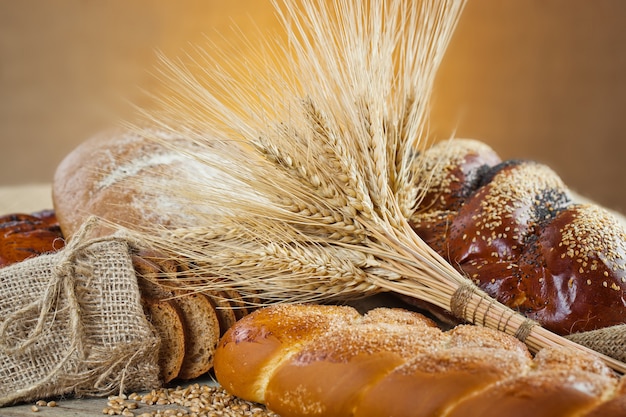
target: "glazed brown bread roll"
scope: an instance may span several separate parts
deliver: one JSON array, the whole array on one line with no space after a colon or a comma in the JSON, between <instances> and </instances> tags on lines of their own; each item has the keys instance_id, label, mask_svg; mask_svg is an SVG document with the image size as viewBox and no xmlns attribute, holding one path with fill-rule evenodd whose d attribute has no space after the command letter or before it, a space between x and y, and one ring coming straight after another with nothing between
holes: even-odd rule
<instances>
[{"instance_id":1,"label":"glazed brown bread roll","mask_svg":"<svg viewBox=\"0 0 626 417\"><path fill-rule=\"evenodd\" d=\"M221 340L215 355L215 372L218 382L231 393L245 399L266 404L268 408L284 417L315 416L413 416L512 416L626 416L626 379L620 378L593 356L566 349L545 349L532 358L524 345L513 337L481 327L462 325L445 332L421 314L399 309L377 308L362 316L350 307L307 305L280 305L257 310L238 322Z\"/></svg>"},{"instance_id":2,"label":"glazed brown bread roll","mask_svg":"<svg viewBox=\"0 0 626 417\"><path fill-rule=\"evenodd\" d=\"M415 231L442 256L494 298L561 335L591 330L626 323L626 233L624 227L613 214L596 205L575 203L569 190L551 169L542 164L526 161L498 161L492 150L481 143L467 140L458 140L437 145L418 157L418 163L430 164L432 169L426 171L433 181L422 178L421 184L427 184L423 201L410 221Z\"/></svg>"},{"instance_id":3,"label":"glazed brown bread roll","mask_svg":"<svg viewBox=\"0 0 626 417\"><path fill-rule=\"evenodd\" d=\"M65 244L62 233L53 210L44 210L42 211L28 214L18 213L5 215L0 217L0 267L6 266L46 253L54 252L63 248Z\"/></svg>"},{"instance_id":4,"label":"glazed brown bread roll","mask_svg":"<svg viewBox=\"0 0 626 417\"><path fill-rule=\"evenodd\" d=\"M425 242L439 253L445 251L445 240L440 238L446 233L449 224L465 201L479 186L484 172L501 161L494 151L486 145L480 142L471 140L457 140L450 142L450 148L444 148L440 145L427 150L425 155L418 158L417 163L423 164L422 169L423 175L417 182L421 195L420 205L423 209L420 213L424 226L420 228L420 236Z\"/></svg>"}]
</instances>

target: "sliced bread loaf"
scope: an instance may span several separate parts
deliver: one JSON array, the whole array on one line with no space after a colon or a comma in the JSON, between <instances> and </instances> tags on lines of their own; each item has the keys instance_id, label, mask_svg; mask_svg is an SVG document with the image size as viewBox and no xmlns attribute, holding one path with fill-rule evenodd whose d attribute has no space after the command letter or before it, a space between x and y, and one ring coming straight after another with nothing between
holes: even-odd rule
<instances>
[{"instance_id":1,"label":"sliced bread loaf","mask_svg":"<svg viewBox=\"0 0 626 417\"><path fill-rule=\"evenodd\" d=\"M210 300L204 295L197 293L179 293L174 300L180 308L186 332L185 356L183 362L181 370L178 376L181 379L191 379L199 377L209 371L213 366L213 359L214 353L220 338L220 326L217 314Z\"/></svg>"},{"instance_id":2,"label":"sliced bread loaf","mask_svg":"<svg viewBox=\"0 0 626 417\"><path fill-rule=\"evenodd\" d=\"M160 339L159 359L159 364L161 371L161 376L164 383L170 382L179 375L183 362L185 354L185 330L180 312L174 303L170 300L142 297L144 310L148 319L153 326Z\"/></svg>"}]
</instances>

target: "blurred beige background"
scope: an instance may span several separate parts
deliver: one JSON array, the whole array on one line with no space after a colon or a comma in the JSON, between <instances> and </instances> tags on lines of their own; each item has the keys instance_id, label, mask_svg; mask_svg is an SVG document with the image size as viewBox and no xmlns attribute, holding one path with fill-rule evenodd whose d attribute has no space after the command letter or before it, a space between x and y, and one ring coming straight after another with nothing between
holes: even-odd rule
<instances>
[{"instance_id":1,"label":"blurred beige background","mask_svg":"<svg viewBox=\"0 0 626 417\"><path fill-rule=\"evenodd\" d=\"M619 0L469 0L438 77L433 106L432 132L441 139L454 134L481 139L493 146L504 158L531 158L550 164L573 189L613 209L626 211L626 173L622 160L626 146L622 119L626 104L626 30L622 27L626 12L626 2ZM237 25L247 32L254 26L264 29L276 26L269 0L50 0L0 0L0 187L45 184L27 189L39 198L32 204L47 204L47 187L60 160L84 139L109 126L118 118L133 118L128 101L143 104L139 88L157 88L150 73L155 69L157 49L174 58L194 44L204 45L206 36L224 45L231 54L246 52L236 41L228 46L217 34ZM10 193L0 193L0 204L18 203L25 190L12 188Z\"/></svg>"}]
</instances>

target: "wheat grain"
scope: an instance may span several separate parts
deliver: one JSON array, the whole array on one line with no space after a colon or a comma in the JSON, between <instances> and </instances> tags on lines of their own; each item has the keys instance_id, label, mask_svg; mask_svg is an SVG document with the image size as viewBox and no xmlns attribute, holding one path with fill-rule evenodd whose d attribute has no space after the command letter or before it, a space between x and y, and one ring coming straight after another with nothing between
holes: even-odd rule
<instances>
[{"instance_id":1,"label":"wheat grain","mask_svg":"<svg viewBox=\"0 0 626 417\"><path fill-rule=\"evenodd\" d=\"M277 77L274 69L261 84L277 95L286 91L270 82L277 79L288 80L287 96L277 97L275 106L248 119L240 119L213 95L194 80L185 67L170 65L182 87L171 91L183 91L197 101L191 109L207 107L209 113L232 123L227 128L210 117L207 122L194 117L184 118L185 126L179 127L159 114L160 127L174 126L174 132L211 149L219 157L202 160L253 188L262 198L252 200L201 184L181 184L182 198L206 201L229 209L229 219L206 218L211 227L194 232L199 239L185 239L173 234L161 242L160 249L169 249L192 260L210 276L219 276L232 285L251 285L276 286L271 292L282 300L316 299L354 291L337 291L337 285L319 285L327 280L336 284L336 276L351 277L341 285L358 289L369 274L360 267L333 266L324 270L345 272L324 276L312 260L323 259L329 267L335 262L337 249L361 251L371 257L407 264L407 260L397 260L393 249L379 240L381 236L393 234L415 205L415 165L412 160L424 132L424 115L435 69L463 2L424 2L421 9L409 8L401 1L372 1L368 7L338 1L332 11L326 2L311 1L303 3L304 13L288 4L280 10L283 23L289 26L294 59L283 75ZM234 100L241 100L239 108L250 108L251 98L243 93L247 88L237 86ZM386 278L397 275L389 264L386 270L378 260L371 269ZM163 105L180 119L182 108L172 105L172 98ZM268 252L263 245L280 243L283 250ZM317 288L313 289L302 282L309 273ZM369 228L383 230L376 239L371 239ZM311 76L297 83L293 82L294 74ZM283 115L276 121L268 122L268 114ZM176 248L168 247L168 242L175 242ZM226 76L220 72L219 81Z\"/></svg>"},{"instance_id":2,"label":"wheat grain","mask_svg":"<svg viewBox=\"0 0 626 417\"><path fill-rule=\"evenodd\" d=\"M305 301L354 297L378 291L397 291L452 311L463 318L520 336L533 348L554 344L573 344L528 322L525 318L489 298L427 246L413 232L407 222L426 187L420 182L432 177L413 157L427 146L428 104L436 71L463 8L462 0L426 0L411 3L403 0L336 1L304 0L274 4L289 41L273 45L270 39L261 45L258 61L267 65L255 67L234 57L204 53L189 64L165 59L162 75L171 87L158 112L145 111L149 123L195 144L205 152L185 154L223 173L231 187L186 179L164 192L179 197L184 208L206 203L212 214L191 213L204 219L197 228L173 231L146 230L138 238L174 257L180 257L194 261L194 289L225 287L277 301ZM169 145L151 129L139 131L146 137ZM203 66L202 74L193 73L192 66ZM283 54L280 66L275 57Z\"/></svg>"},{"instance_id":3,"label":"wheat grain","mask_svg":"<svg viewBox=\"0 0 626 417\"><path fill-rule=\"evenodd\" d=\"M193 264L194 268L181 272L171 284L175 286L186 285L186 289L199 290L207 286L207 276L213 276L219 279L221 288L231 287L243 293L244 297L256 298L260 292L265 299L278 301L293 300L305 301L340 300L359 298L379 292L380 288L370 283L371 277L384 275L389 279L400 279L398 275L389 270L381 270L381 264L374 256L362 250L355 250L354 245L328 244L325 240L308 238L300 241L295 237L286 242L285 232L277 233L276 224L272 230L265 224L260 224L253 228L250 224L242 234L227 235L215 235L211 238L207 237L206 228L186 229L169 235L170 241L187 251L176 251L177 257ZM172 253L170 244L156 243L155 249L167 253ZM159 281L167 284L167 276ZM341 236L336 240L341 243Z\"/></svg>"}]
</instances>

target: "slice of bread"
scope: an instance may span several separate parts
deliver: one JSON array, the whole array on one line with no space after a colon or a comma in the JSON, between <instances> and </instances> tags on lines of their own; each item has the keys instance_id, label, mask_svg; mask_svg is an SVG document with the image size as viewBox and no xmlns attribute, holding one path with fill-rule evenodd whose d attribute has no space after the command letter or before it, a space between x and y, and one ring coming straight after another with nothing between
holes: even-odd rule
<instances>
[{"instance_id":1,"label":"slice of bread","mask_svg":"<svg viewBox=\"0 0 626 417\"><path fill-rule=\"evenodd\" d=\"M205 295L212 303L217 314L220 328L220 335L222 335L243 316L248 314L249 312L239 293L235 291L221 290L210 290L204 289L200 292ZM178 267L179 276L182 281L192 286L201 283L207 279L190 264L180 263Z\"/></svg>"},{"instance_id":2,"label":"slice of bread","mask_svg":"<svg viewBox=\"0 0 626 417\"><path fill-rule=\"evenodd\" d=\"M161 377L164 383L170 382L178 376L182 367L185 354L185 329L181 315L176 306L172 301L168 300L143 297L143 304L144 310L149 321L153 326L160 339L159 357L158 359L161 372Z\"/></svg>"},{"instance_id":3,"label":"slice of bread","mask_svg":"<svg viewBox=\"0 0 626 417\"><path fill-rule=\"evenodd\" d=\"M173 301L177 303L181 310L186 337L185 354L181 370L178 377L185 380L196 378L208 372L213 366L213 356L220 338L220 325L218 320L218 316L210 300L202 294L198 293L179 293Z\"/></svg>"},{"instance_id":4,"label":"slice of bread","mask_svg":"<svg viewBox=\"0 0 626 417\"><path fill-rule=\"evenodd\" d=\"M162 274L160 267L157 264L150 260L137 255L133 255L132 258L133 265L142 297L146 297L156 299L168 299L173 297L172 291L159 284L159 280Z\"/></svg>"},{"instance_id":5,"label":"slice of bread","mask_svg":"<svg viewBox=\"0 0 626 417\"><path fill-rule=\"evenodd\" d=\"M214 306L216 311L220 327L220 335L222 335L237 322L237 318L231 304L228 300L228 296L224 293L219 291L206 291L202 293L210 299Z\"/></svg>"},{"instance_id":6,"label":"slice of bread","mask_svg":"<svg viewBox=\"0 0 626 417\"><path fill-rule=\"evenodd\" d=\"M217 313L211 300L206 296L199 293L187 292L172 288L176 281L170 281L168 287L158 281L165 276L171 276L176 273L176 265L164 262L158 257L142 253L133 257L133 264L137 273L138 283L143 296L155 300L166 300L176 307L181 319L185 335L185 349L181 367L176 377L185 380L196 378L208 372L213 367L213 356L221 335L221 328ZM231 310L230 314L234 314Z\"/></svg>"},{"instance_id":7,"label":"slice of bread","mask_svg":"<svg viewBox=\"0 0 626 417\"><path fill-rule=\"evenodd\" d=\"M223 292L228 299L228 300L237 320L242 318L249 314L248 309L240 294L235 290L224 290Z\"/></svg>"}]
</instances>

